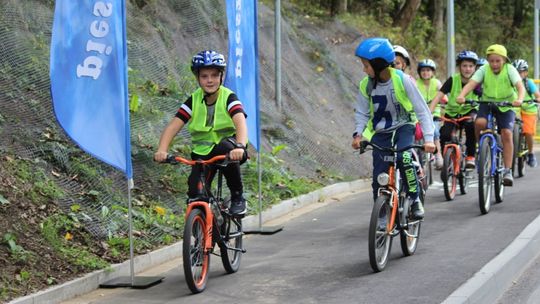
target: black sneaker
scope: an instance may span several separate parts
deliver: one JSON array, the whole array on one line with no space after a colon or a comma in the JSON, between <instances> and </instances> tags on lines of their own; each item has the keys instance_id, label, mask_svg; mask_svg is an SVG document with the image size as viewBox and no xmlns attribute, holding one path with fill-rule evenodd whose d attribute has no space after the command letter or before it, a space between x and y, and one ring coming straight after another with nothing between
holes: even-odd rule
<instances>
[{"instance_id":1,"label":"black sneaker","mask_svg":"<svg viewBox=\"0 0 540 304\"><path fill-rule=\"evenodd\" d=\"M232 215L244 215L247 211L246 204L246 200L242 197L238 198L231 201L231 205L229 208L229 213Z\"/></svg>"},{"instance_id":2,"label":"black sneaker","mask_svg":"<svg viewBox=\"0 0 540 304\"><path fill-rule=\"evenodd\" d=\"M422 203L418 198L416 201L411 204L411 208L412 218L414 220L420 220L424 218L424 209Z\"/></svg>"},{"instance_id":3,"label":"black sneaker","mask_svg":"<svg viewBox=\"0 0 540 304\"><path fill-rule=\"evenodd\" d=\"M505 168L503 172L503 185L506 186L510 187L513 186L513 177L512 170L509 168Z\"/></svg>"},{"instance_id":4,"label":"black sneaker","mask_svg":"<svg viewBox=\"0 0 540 304\"><path fill-rule=\"evenodd\" d=\"M530 167L535 168L537 165L537 161L535 155L530 153L527 158L527 163Z\"/></svg>"}]
</instances>

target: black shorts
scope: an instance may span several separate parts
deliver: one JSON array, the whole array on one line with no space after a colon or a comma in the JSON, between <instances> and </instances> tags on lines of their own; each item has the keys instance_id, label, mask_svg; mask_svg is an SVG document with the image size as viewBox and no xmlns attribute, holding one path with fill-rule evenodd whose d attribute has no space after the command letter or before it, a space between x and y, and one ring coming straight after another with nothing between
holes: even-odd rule
<instances>
[{"instance_id":1,"label":"black shorts","mask_svg":"<svg viewBox=\"0 0 540 304\"><path fill-rule=\"evenodd\" d=\"M502 112L498 107L491 104L480 104L477 116L477 118L483 118L487 119L489 113L489 109L491 106L493 115L496 119L499 130L504 129L508 129L513 130L514 123L515 117L515 113L512 109L505 112Z\"/></svg>"}]
</instances>

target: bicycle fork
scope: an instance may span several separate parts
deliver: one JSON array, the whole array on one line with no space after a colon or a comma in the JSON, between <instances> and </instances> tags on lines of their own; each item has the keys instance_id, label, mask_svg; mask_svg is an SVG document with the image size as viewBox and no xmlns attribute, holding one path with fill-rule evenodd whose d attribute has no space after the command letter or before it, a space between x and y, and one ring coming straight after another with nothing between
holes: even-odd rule
<instances>
[{"instance_id":1,"label":"bicycle fork","mask_svg":"<svg viewBox=\"0 0 540 304\"><path fill-rule=\"evenodd\" d=\"M211 252L213 248L212 241L212 235L214 216L210 207L209 203L202 201L195 201L188 204L187 209L185 215L185 220L194 208L197 208L203 210L205 217L205 224L206 228L203 232L205 235L204 253L207 254Z\"/></svg>"}]
</instances>

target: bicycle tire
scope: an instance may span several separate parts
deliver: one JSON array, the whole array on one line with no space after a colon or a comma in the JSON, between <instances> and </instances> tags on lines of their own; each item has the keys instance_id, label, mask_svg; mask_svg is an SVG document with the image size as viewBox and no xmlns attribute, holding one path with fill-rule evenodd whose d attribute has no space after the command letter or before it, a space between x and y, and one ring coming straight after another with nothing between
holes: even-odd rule
<instances>
[{"instance_id":1,"label":"bicycle tire","mask_svg":"<svg viewBox=\"0 0 540 304\"><path fill-rule=\"evenodd\" d=\"M491 144L492 138L487 135L481 143L479 150L479 165L478 178L479 200L479 204L480 210L482 214L486 214L489 212L491 205L491 189L492 184L491 167L492 163L491 158Z\"/></svg>"},{"instance_id":2,"label":"bicycle tire","mask_svg":"<svg viewBox=\"0 0 540 304\"><path fill-rule=\"evenodd\" d=\"M516 170L519 159L519 152L520 148L519 143L520 145L519 139L521 131L519 125L516 123L514 123L513 131L513 148L514 146L513 155L511 168L512 170L512 174L515 176L518 170Z\"/></svg>"},{"instance_id":3,"label":"bicycle tire","mask_svg":"<svg viewBox=\"0 0 540 304\"><path fill-rule=\"evenodd\" d=\"M441 178L443 185L445 197L448 201L452 200L455 198L457 187L457 177L455 174L455 169L457 164L456 163L456 149L449 145L443 157L443 166L441 170Z\"/></svg>"},{"instance_id":4,"label":"bicycle tire","mask_svg":"<svg viewBox=\"0 0 540 304\"><path fill-rule=\"evenodd\" d=\"M408 236L405 230L400 230L400 242L402 251L404 256L409 256L413 255L416 251L418 245L418 241L420 236L421 221L416 220L409 224L409 220L412 216L410 205L409 205L406 210L402 210L407 214L404 225L401 226L405 226L409 234ZM424 205L425 197L425 190L420 189L420 200Z\"/></svg>"},{"instance_id":5,"label":"bicycle tire","mask_svg":"<svg viewBox=\"0 0 540 304\"><path fill-rule=\"evenodd\" d=\"M209 275L210 259L210 255L205 252L206 230L205 214L199 209L193 208L186 220L184 227L183 240L183 265L186 282L190 290L195 294L203 291L206 287Z\"/></svg>"},{"instance_id":6,"label":"bicycle tire","mask_svg":"<svg viewBox=\"0 0 540 304\"><path fill-rule=\"evenodd\" d=\"M503 175L501 170L499 169L504 168L503 161L503 157L502 152L497 152L496 154L497 160L496 158L497 169L493 177L494 181L495 203L499 203L503 202L504 198L504 195L505 187L503 183Z\"/></svg>"},{"instance_id":7,"label":"bicycle tire","mask_svg":"<svg viewBox=\"0 0 540 304\"><path fill-rule=\"evenodd\" d=\"M524 134L522 132L519 137L518 153L519 153L518 163L517 168L518 166L518 175L519 177L523 177L525 176L526 168L526 153L523 153L523 156L521 152L527 150L527 146Z\"/></svg>"},{"instance_id":8,"label":"bicycle tire","mask_svg":"<svg viewBox=\"0 0 540 304\"><path fill-rule=\"evenodd\" d=\"M460 188L460 193L463 195L467 194L470 185L470 181L473 177L473 173L474 174L472 169L467 169L466 166L466 156L462 154L460 166L460 173L458 177L459 184Z\"/></svg>"},{"instance_id":9,"label":"bicycle tire","mask_svg":"<svg viewBox=\"0 0 540 304\"><path fill-rule=\"evenodd\" d=\"M224 267L227 273L231 274L237 272L240 266L241 259L243 246L242 248L243 243L242 239L243 235L242 228L242 223L240 218L236 219L231 218L230 216L226 216L223 223L220 228L221 234L223 238L223 243L219 243L221 259ZM237 250L227 249L226 245L228 246Z\"/></svg>"},{"instance_id":10,"label":"bicycle tire","mask_svg":"<svg viewBox=\"0 0 540 304\"><path fill-rule=\"evenodd\" d=\"M369 258L372 269L376 272L380 272L386 267L390 254L392 242L392 238L391 231L387 231L387 224L391 218L390 197L385 195L377 197L372 210L369 228L369 234L368 238L369 242ZM379 220L384 219L384 222Z\"/></svg>"}]
</instances>

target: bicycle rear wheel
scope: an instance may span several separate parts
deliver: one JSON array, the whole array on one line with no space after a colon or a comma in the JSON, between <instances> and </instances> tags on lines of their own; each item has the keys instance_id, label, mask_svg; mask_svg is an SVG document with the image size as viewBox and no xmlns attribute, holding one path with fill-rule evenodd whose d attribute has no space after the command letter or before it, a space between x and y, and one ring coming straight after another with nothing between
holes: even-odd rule
<instances>
[{"instance_id":1,"label":"bicycle rear wheel","mask_svg":"<svg viewBox=\"0 0 540 304\"><path fill-rule=\"evenodd\" d=\"M447 200L453 200L455 196L457 188L457 177L455 174L455 167L460 165L456 161L457 156L456 153L457 152L455 148L449 145L443 158L443 167L441 171L441 179L443 184L444 192L445 196Z\"/></svg>"},{"instance_id":2,"label":"bicycle rear wheel","mask_svg":"<svg viewBox=\"0 0 540 304\"><path fill-rule=\"evenodd\" d=\"M204 213L199 209L194 208L190 213L185 222L183 238L183 265L186 282L190 290L194 293L199 293L205 290L208 279L210 260L209 254L205 252L206 230L207 230Z\"/></svg>"},{"instance_id":3,"label":"bicycle rear wheel","mask_svg":"<svg viewBox=\"0 0 540 304\"><path fill-rule=\"evenodd\" d=\"M242 229L242 223L240 218L233 218L226 216L220 230L221 230L222 242L219 242L220 252L221 257L223 265L227 273L231 274L237 272L240 266L242 254L243 247L242 246L243 242L242 241L243 234Z\"/></svg>"},{"instance_id":4,"label":"bicycle rear wheel","mask_svg":"<svg viewBox=\"0 0 540 304\"><path fill-rule=\"evenodd\" d=\"M393 228L388 229L388 224L391 220L391 216L390 197L385 195L384 195L377 198L373 206L369 229L369 257L371 266L374 271L377 272L384 270L388 261L392 243L392 237L391 235Z\"/></svg>"},{"instance_id":5,"label":"bicycle rear wheel","mask_svg":"<svg viewBox=\"0 0 540 304\"><path fill-rule=\"evenodd\" d=\"M487 135L481 143L479 155L479 167L478 178L479 200L479 204L480 210L482 214L486 214L489 212L491 204L491 193L492 183L491 168L492 164L491 155L491 146L492 138Z\"/></svg>"},{"instance_id":6,"label":"bicycle rear wheel","mask_svg":"<svg viewBox=\"0 0 540 304\"><path fill-rule=\"evenodd\" d=\"M504 168L503 161L503 157L502 152L497 152L496 155L496 160L497 168L494 175L494 182L495 202L497 203L501 203L504 199L504 195L505 187L503 183L503 173L500 169Z\"/></svg>"},{"instance_id":7,"label":"bicycle rear wheel","mask_svg":"<svg viewBox=\"0 0 540 304\"><path fill-rule=\"evenodd\" d=\"M519 159L519 146L519 139L521 131L521 129L518 123L516 123L518 122L514 123L513 132L513 143L514 149L513 154L512 165L511 170L512 168L512 175L513 173L514 177L518 170L516 170Z\"/></svg>"},{"instance_id":8,"label":"bicycle rear wheel","mask_svg":"<svg viewBox=\"0 0 540 304\"><path fill-rule=\"evenodd\" d=\"M404 229L400 230L400 242L402 251L405 256L410 256L414 254L417 248L418 242L420 236L421 220L412 220L412 214L411 210L410 205L407 204L407 210L403 210L407 215L405 219L404 223L400 223ZM421 188L420 199L423 205L425 198L423 188L422 190Z\"/></svg>"},{"instance_id":9,"label":"bicycle rear wheel","mask_svg":"<svg viewBox=\"0 0 540 304\"><path fill-rule=\"evenodd\" d=\"M517 167L518 169L518 175L519 177L523 177L525 176L526 166L526 161L527 153L522 152L527 150L527 146L524 134L520 134L519 139L518 152L519 154Z\"/></svg>"},{"instance_id":10,"label":"bicycle rear wheel","mask_svg":"<svg viewBox=\"0 0 540 304\"><path fill-rule=\"evenodd\" d=\"M462 195L467 194L470 183L470 181L473 177L473 173L474 174L472 169L467 169L466 166L466 157L464 153L462 153L461 157L460 168L460 172L458 176L459 186L460 184L460 191Z\"/></svg>"}]
</instances>

